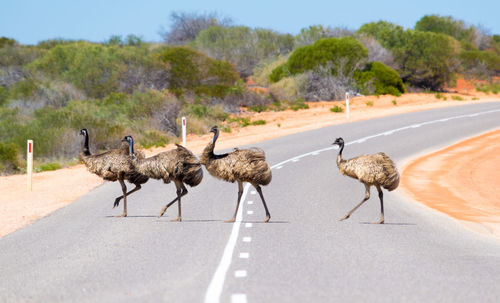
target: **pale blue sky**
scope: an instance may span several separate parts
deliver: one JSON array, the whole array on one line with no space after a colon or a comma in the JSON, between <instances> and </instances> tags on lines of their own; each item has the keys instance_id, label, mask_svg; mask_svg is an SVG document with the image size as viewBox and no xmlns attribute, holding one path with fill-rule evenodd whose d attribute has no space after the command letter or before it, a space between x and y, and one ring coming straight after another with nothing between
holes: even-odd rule
<instances>
[{"instance_id":1,"label":"pale blue sky","mask_svg":"<svg viewBox=\"0 0 500 303\"><path fill-rule=\"evenodd\" d=\"M450 15L473 25L480 25L492 34L500 34L500 0L476 0L472 1L448 0L365 0L323 1L315 0L289 1L257 0L250 1L226 0L162 0L84 0L2 0L0 7L0 36L7 36L25 44L35 44L40 41L53 38L82 39L97 42L105 41L112 35L124 35L132 34L140 36L147 41L162 41L158 32L162 26L169 28L169 16L172 11L201 12L216 12L223 16L231 17L235 24L273 29L281 32L295 34L302 28L315 24L320 24L333 27L340 26L357 29L364 23L381 20L386 20L410 29L423 15L430 14Z\"/></svg>"}]
</instances>

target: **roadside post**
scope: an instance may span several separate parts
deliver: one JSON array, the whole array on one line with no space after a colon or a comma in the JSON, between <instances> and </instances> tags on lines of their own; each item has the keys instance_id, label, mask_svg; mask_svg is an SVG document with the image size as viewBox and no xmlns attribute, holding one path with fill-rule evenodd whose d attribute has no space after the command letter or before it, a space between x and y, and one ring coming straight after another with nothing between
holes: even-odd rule
<instances>
[{"instance_id":1,"label":"roadside post","mask_svg":"<svg viewBox=\"0 0 500 303\"><path fill-rule=\"evenodd\" d=\"M346 116L348 120L350 117L349 102L349 97L350 97L348 92L347 91L345 95L346 101Z\"/></svg>"},{"instance_id":2,"label":"roadside post","mask_svg":"<svg viewBox=\"0 0 500 303\"><path fill-rule=\"evenodd\" d=\"M33 140L27 140L27 187L28 191L32 192L32 180L33 160Z\"/></svg>"},{"instance_id":3,"label":"roadside post","mask_svg":"<svg viewBox=\"0 0 500 303\"><path fill-rule=\"evenodd\" d=\"M186 128L187 124L186 117L183 116L182 119L182 144L185 148L186 144Z\"/></svg>"}]
</instances>

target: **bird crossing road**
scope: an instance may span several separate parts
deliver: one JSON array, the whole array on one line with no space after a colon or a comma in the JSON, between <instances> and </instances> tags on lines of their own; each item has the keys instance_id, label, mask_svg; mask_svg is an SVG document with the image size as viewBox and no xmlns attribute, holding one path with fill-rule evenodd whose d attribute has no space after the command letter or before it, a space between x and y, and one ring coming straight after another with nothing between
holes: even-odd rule
<instances>
[{"instance_id":1,"label":"bird crossing road","mask_svg":"<svg viewBox=\"0 0 500 303\"><path fill-rule=\"evenodd\" d=\"M380 209L376 199L369 200L346 221L338 221L361 197L359 182L339 174L335 161L337 153L330 144L337 137L343 136L349 149L344 150L346 158L383 151L393 159L399 168L410 157L443 147L468 137L500 127L500 103L496 102L425 111L323 128L254 144L266 151L266 159L271 165L274 180L263 189L272 217L269 223L261 223L264 213L258 194L245 185L235 224L222 223L234 210L236 185L220 181L206 174L202 182L183 199L183 223L173 223L167 218L157 218L158 210L176 190L152 179L129 198L128 218L114 218L119 210L112 210L113 199L120 191L115 184L109 183L99 187L77 201L30 225L0 239L0 302L36 301L67 302L302 302L364 302L411 301L496 302L500 294L497 284L500 273L500 245L498 241L471 231L447 216L412 201L397 190L385 196L385 225L367 224Z\"/></svg>"}]
</instances>

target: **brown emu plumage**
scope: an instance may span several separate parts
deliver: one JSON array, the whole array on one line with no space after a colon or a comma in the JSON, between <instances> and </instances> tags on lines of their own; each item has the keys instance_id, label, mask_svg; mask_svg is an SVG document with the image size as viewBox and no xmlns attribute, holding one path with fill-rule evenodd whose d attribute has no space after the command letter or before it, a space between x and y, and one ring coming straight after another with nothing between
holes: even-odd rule
<instances>
[{"instance_id":1,"label":"brown emu plumage","mask_svg":"<svg viewBox=\"0 0 500 303\"><path fill-rule=\"evenodd\" d=\"M129 156L129 150L128 143L122 141L120 148L107 151L103 153L95 155L91 155L89 148L89 141L87 129L82 129L79 134L84 136L84 143L83 148L79 155L80 160L84 163L88 171L97 175L107 181L119 181L122 188L123 195L115 199L114 207L118 206L121 199L124 198L124 211L122 215L123 217L127 217L127 196L136 191L142 188L140 186L148 181L148 177L139 173L134 169L131 156ZM136 186L134 189L128 192L124 180L128 181ZM144 157L144 153L140 153L140 156Z\"/></svg>"},{"instance_id":2,"label":"brown emu plumage","mask_svg":"<svg viewBox=\"0 0 500 303\"><path fill-rule=\"evenodd\" d=\"M166 151L145 159L138 159L134 160L134 168L140 173L154 179L160 179L167 184L174 180L177 190L177 197L163 208L160 217L163 215L169 206L178 201L178 218L173 221L182 221L181 210L181 197L189 193L184 185L185 183L192 187L197 186L202 181L203 175L203 171L200 162L194 154L183 146L176 144L177 148L172 150ZM133 144L133 141L128 143Z\"/></svg>"},{"instance_id":3,"label":"brown emu plumage","mask_svg":"<svg viewBox=\"0 0 500 303\"><path fill-rule=\"evenodd\" d=\"M238 181L238 199L235 213L233 218L227 222L234 222L236 218L237 213L243 190L242 182L247 182L253 185L258 191L263 203L266 213L266 218L264 222L268 222L270 218L269 212L261 190L261 185L268 185L272 179L272 175L271 170L265 158L265 154L263 150L258 148L242 149L236 148L233 152L219 155L214 154L214 147L220 131L216 125L210 131L214 133L213 139L205 148L201 157L201 162L206 168L211 175L219 179L233 183Z\"/></svg>"},{"instance_id":4,"label":"brown emu plumage","mask_svg":"<svg viewBox=\"0 0 500 303\"><path fill-rule=\"evenodd\" d=\"M395 164L386 154L381 152L376 154L363 155L347 160L342 158L342 153L344 146L344 140L341 138L337 138L333 144L339 145L340 149L337 159L337 165L341 174L345 175L358 180L365 185L365 198L357 206L344 216L341 220L345 220L370 197L370 187L375 186L378 191L381 207L381 219L376 223L384 223L383 195L381 187L391 191L397 188L399 184L399 174Z\"/></svg>"}]
</instances>

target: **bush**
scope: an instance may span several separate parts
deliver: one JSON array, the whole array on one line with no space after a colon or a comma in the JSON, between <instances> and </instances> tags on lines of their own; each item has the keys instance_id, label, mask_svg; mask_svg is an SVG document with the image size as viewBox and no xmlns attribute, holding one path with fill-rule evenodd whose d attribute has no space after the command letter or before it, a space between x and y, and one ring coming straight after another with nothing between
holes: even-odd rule
<instances>
[{"instance_id":1,"label":"bush","mask_svg":"<svg viewBox=\"0 0 500 303\"><path fill-rule=\"evenodd\" d=\"M463 21L454 19L450 16L426 15L417 22L415 26L415 30L422 31L426 31L443 34L451 36L460 41L465 41L471 44L475 42L475 31L473 27L467 27Z\"/></svg>"},{"instance_id":2,"label":"bush","mask_svg":"<svg viewBox=\"0 0 500 303\"><path fill-rule=\"evenodd\" d=\"M374 93L379 95L384 94L389 94L399 96L407 91L406 90L403 83L398 73L391 68L380 62L372 62L367 64L364 70L356 75L357 83L362 86L364 95Z\"/></svg>"},{"instance_id":3,"label":"bush","mask_svg":"<svg viewBox=\"0 0 500 303\"><path fill-rule=\"evenodd\" d=\"M459 43L452 37L442 34L438 34L430 32L424 32L407 30L405 33L405 46L398 51L397 60L401 65L401 77L405 83L407 82L414 86L435 91L442 90L445 84L450 82L453 78L459 64L457 57L459 49Z\"/></svg>"},{"instance_id":4,"label":"bush","mask_svg":"<svg viewBox=\"0 0 500 303\"><path fill-rule=\"evenodd\" d=\"M487 51L473 50L471 51L464 51L460 52L459 56L462 66L464 73L468 76L474 78L478 78L482 79L489 78L495 76L500 75L500 55L493 53L495 52Z\"/></svg>"},{"instance_id":5,"label":"bush","mask_svg":"<svg viewBox=\"0 0 500 303\"><path fill-rule=\"evenodd\" d=\"M51 171L59 169L62 167L60 163L56 162L51 162L53 163L48 163L42 164L38 166L34 169L36 172Z\"/></svg>"},{"instance_id":6,"label":"bush","mask_svg":"<svg viewBox=\"0 0 500 303\"><path fill-rule=\"evenodd\" d=\"M342 39L333 38L321 39L311 45L300 47L296 49L290 56L285 64L274 69L269 78L273 84L289 74L294 75L303 73L307 71L316 69L321 66L328 66L331 70L332 75L341 75L351 74L361 66L368 56L368 52L361 43L351 37L340 38Z\"/></svg>"},{"instance_id":7,"label":"bush","mask_svg":"<svg viewBox=\"0 0 500 303\"><path fill-rule=\"evenodd\" d=\"M197 49L216 59L228 61L235 65L237 71L243 78L251 75L254 68L260 61L286 54L293 49L294 43L294 39L292 35L286 34L280 34L271 30L263 29L253 29L243 26L224 27L220 26L214 26L200 32L193 44Z\"/></svg>"},{"instance_id":8,"label":"bush","mask_svg":"<svg viewBox=\"0 0 500 303\"><path fill-rule=\"evenodd\" d=\"M14 171L19 170L20 166L21 166L21 162L19 158L19 147L12 143L5 143L0 140L0 174L5 173L13 172Z\"/></svg>"},{"instance_id":9,"label":"bush","mask_svg":"<svg viewBox=\"0 0 500 303\"><path fill-rule=\"evenodd\" d=\"M330 110L331 112L340 113L344 111L345 110L341 107L337 105L333 106L335 107L330 108Z\"/></svg>"},{"instance_id":10,"label":"bush","mask_svg":"<svg viewBox=\"0 0 500 303\"><path fill-rule=\"evenodd\" d=\"M227 62L212 59L204 55L186 47L169 47L160 53L159 57L169 72L170 76L169 88L178 95L180 95L187 91L191 91L199 95L205 95L217 97L224 97L230 92L230 88L236 83L239 78L233 67Z\"/></svg>"}]
</instances>

